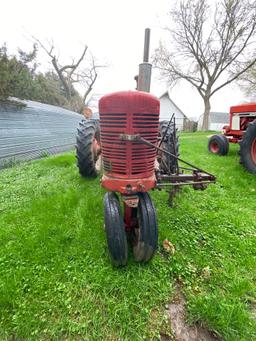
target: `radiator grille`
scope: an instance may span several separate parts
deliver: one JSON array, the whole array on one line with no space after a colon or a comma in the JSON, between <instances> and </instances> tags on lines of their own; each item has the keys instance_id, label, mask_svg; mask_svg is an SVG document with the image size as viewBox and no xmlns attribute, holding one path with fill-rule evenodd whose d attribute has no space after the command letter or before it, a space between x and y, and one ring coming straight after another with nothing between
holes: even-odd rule
<instances>
[{"instance_id":1,"label":"radiator grille","mask_svg":"<svg viewBox=\"0 0 256 341\"><path fill-rule=\"evenodd\" d=\"M104 171L109 172L113 172L124 175L126 173L125 169L126 163L126 149L125 142L120 140L120 134L125 130L127 121L125 113L104 113L100 118L101 136L101 140L103 160L103 165Z\"/></svg>"},{"instance_id":2,"label":"radiator grille","mask_svg":"<svg viewBox=\"0 0 256 341\"><path fill-rule=\"evenodd\" d=\"M158 114L136 113L105 113L100 115L101 139L104 171L112 173L123 177L127 176L136 178L142 176L151 176L154 170L154 166L156 153L155 149L147 145L132 141L120 141L120 134L140 134L142 137L155 144L157 142L159 121L158 120Z\"/></svg>"}]
</instances>

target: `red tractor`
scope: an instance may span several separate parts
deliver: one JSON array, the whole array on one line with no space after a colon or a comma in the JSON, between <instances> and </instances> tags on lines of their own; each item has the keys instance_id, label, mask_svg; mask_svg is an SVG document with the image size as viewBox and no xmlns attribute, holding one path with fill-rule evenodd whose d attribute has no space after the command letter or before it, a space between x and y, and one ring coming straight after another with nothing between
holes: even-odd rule
<instances>
[{"instance_id":1,"label":"red tractor","mask_svg":"<svg viewBox=\"0 0 256 341\"><path fill-rule=\"evenodd\" d=\"M120 266L127 264L128 250L128 241L132 243L133 254L136 261L147 262L153 257L158 245L158 228L155 208L148 192L153 189L171 188L170 195L182 185L191 185L196 189L204 190L209 183L215 182L215 177L211 174L200 169L180 159L178 155L178 138L176 134L175 122L173 118L168 122L159 122L159 116L160 102L156 97L148 93L150 77L149 73L151 65L144 56L144 63L140 64L138 80L138 91L125 91L113 93L103 96L99 102L99 120L83 120L78 128L77 143L77 158L79 171L82 176L97 176L99 160L101 157L103 166L103 173L101 181L102 186L108 191L104 197L105 229L109 251L113 265ZM178 159L189 167L183 168L178 166ZM184 169L192 171L188 174L184 174Z\"/></svg>"},{"instance_id":2,"label":"red tractor","mask_svg":"<svg viewBox=\"0 0 256 341\"><path fill-rule=\"evenodd\" d=\"M251 173L256 174L256 103L248 103L230 107L230 122L229 126L223 126L223 134L219 135L215 135L211 136L208 142L208 150L212 153L222 155L226 155L229 150L229 143L240 143L240 162L244 165L245 169Z\"/></svg>"}]
</instances>

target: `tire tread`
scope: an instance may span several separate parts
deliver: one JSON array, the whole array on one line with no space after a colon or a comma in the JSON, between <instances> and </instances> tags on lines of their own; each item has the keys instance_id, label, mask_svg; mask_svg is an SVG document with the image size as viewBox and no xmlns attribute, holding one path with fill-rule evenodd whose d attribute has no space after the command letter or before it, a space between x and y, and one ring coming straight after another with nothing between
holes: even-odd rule
<instances>
[{"instance_id":1,"label":"tire tread","mask_svg":"<svg viewBox=\"0 0 256 341\"><path fill-rule=\"evenodd\" d=\"M98 171L96 170L94 157L91 148L94 137L96 136L97 140L99 135L99 123L95 120L87 120L83 119L79 124L77 131L76 144L76 151L77 165L79 169L79 173L84 177L95 177L98 175Z\"/></svg>"}]
</instances>

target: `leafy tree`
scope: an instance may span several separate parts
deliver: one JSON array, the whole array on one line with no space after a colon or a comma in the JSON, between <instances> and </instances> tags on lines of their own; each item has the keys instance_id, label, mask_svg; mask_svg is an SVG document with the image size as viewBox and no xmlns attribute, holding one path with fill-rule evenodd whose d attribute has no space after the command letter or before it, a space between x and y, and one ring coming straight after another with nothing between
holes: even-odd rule
<instances>
[{"instance_id":1,"label":"leafy tree","mask_svg":"<svg viewBox=\"0 0 256 341\"><path fill-rule=\"evenodd\" d=\"M47 72L46 74L40 73L35 76L34 85L34 93L31 99L50 104L55 105L66 107L68 106L68 102L65 97L59 80L56 74L52 72Z\"/></svg>"},{"instance_id":2,"label":"leafy tree","mask_svg":"<svg viewBox=\"0 0 256 341\"><path fill-rule=\"evenodd\" d=\"M216 1L214 11L207 0L180 0L174 10L170 11L170 18L173 24L167 28L171 38L168 48L161 43L159 47L155 52L154 63L160 69L162 76L166 78L170 84L174 84L181 79L185 80L195 87L202 98L204 102L204 110L203 129L207 131L208 127L209 114L211 107L210 101L212 96L221 89L239 78L256 63L255 43L256 29L256 4L255 0L222 0Z\"/></svg>"},{"instance_id":3,"label":"leafy tree","mask_svg":"<svg viewBox=\"0 0 256 341\"><path fill-rule=\"evenodd\" d=\"M7 54L7 49L6 45L3 45L0 49L0 93L0 101L2 98L2 100L7 98L9 94L9 89L10 85L9 84L10 82L8 63L9 62Z\"/></svg>"},{"instance_id":4,"label":"leafy tree","mask_svg":"<svg viewBox=\"0 0 256 341\"><path fill-rule=\"evenodd\" d=\"M27 54L25 51L19 50L19 59L15 56L8 56L7 46L3 45L0 49L0 80L1 78L0 87L0 99L4 100L10 96L17 97L21 99L29 98L33 93L33 78L35 70L35 64L32 69L29 64L35 60L36 56L36 46L33 47L33 51Z\"/></svg>"}]
</instances>

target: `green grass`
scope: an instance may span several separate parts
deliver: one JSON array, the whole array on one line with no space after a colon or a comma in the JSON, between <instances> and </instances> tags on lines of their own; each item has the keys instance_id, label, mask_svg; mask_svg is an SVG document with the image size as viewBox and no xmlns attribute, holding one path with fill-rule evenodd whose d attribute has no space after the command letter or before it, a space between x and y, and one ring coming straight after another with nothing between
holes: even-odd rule
<instances>
[{"instance_id":1,"label":"green grass","mask_svg":"<svg viewBox=\"0 0 256 341\"><path fill-rule=\"evenodd\" d=\"M181 136L181 157L217 175L218 182L202 192L185 187L175 198L174 209L167 206L167 193L155 191L152 195L158 212L159 230L159 250L153 261L146 265L135 264L130 254L128 266L121 269L113 269L109 260L103 227L103 209L102 200L104 192L99 183L99 179L91 180L83 179L79 176L72 153L40 160L2 171L0 178L0 340L158 340L161 332L167 333L170 328L165 312L165 304L171 301L176 285L181 287L187 299L188 321L192 323L198 321L219 334L223 340L256 340L255 304L256 300L256 221L255 217L256 203L256 177L246 173L238 162L237 146L232 146L228 157L219 157L209 154L206 149L207 139L204 133L186 133ZM176 251L173 256L163 255L161 244L165 237L175 245Z\"/></svg>"}]
</instances>

